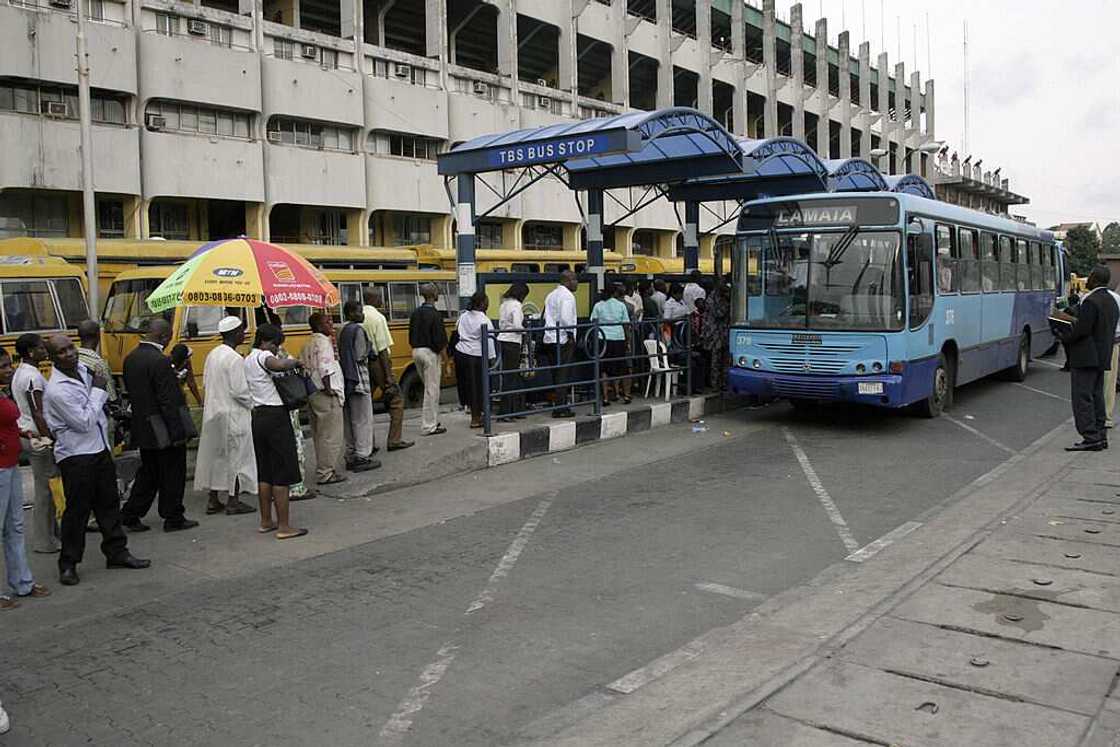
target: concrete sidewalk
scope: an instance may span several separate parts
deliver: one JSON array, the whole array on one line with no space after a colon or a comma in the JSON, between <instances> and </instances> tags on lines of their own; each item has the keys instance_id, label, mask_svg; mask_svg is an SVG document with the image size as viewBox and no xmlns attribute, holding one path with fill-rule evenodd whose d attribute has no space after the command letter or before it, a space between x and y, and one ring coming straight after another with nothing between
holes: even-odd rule
<instances>
[{"instance_id":1,"label":"concrete sidewalk","mask_svg":"<svg viewBox=\"0 0 1120 747\"><path fill-rule=\"evenodd\" d=\"M1120 467L1110 453L1070 454L1063 451L1072 431L1063 426L955 495L921 527L901 527L896 542L860 550L807 585L769 600L736 623L706 635L532 725L523 736L526 742L556 744L862 745L1120 746L1120 697L1116 685L1120 664Z\"/></svg>"}]
</instances>

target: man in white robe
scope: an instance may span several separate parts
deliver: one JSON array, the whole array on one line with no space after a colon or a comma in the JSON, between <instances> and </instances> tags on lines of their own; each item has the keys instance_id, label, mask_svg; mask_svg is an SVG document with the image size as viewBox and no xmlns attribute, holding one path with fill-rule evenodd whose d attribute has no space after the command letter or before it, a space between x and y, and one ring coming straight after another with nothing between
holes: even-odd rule
<instances>
[{"instance_id":1,"label":"man in white robe","mask_svg":"<svg viewBox=\"0 0 1120 747\"><path fill-rule=\"evenodd\" d=\"M244 359L236 349L245 340L245 329L241 318L230 316L222 319L217 326L224 342L208 354L205 361L203 379L205 389L203 419L198 447L194 484L194 490L210 491L206 514L224 512L228 515L251 513L256 509L238 499L239 492L257 493L257 474L251 424L252 402L245 373ZM228 499L224 505L219 498L219 492L227 493Z\"/></svg>"}]
</instances>

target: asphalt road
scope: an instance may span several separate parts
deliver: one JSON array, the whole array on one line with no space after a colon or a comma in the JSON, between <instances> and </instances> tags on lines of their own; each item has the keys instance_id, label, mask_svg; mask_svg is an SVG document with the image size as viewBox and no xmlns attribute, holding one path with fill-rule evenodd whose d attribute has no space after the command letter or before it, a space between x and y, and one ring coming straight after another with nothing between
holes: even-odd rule
<instances>
[{"instance_id":1,"label":"asphalt road","mask_svg":"<svg viewBox=\"0 0 1120 747\"><path fill-rule=\"evenodd\" d=\"M505 491L510 499L484 510L469 508L455 518L277 566L184 586L115 591L113 575L98 577L106 594L120 594L118 610L39 627L31 604L0 619L7 640L0 662L0 697L13 716L13 730L0 744L481 744L517 741L538 720L678 648L709 629L735 621L769 596L811 580L820 571L906 522L921 521L959 489L1069 418L1068 379L1047 361L1034 364L1025 386L986 380L959 390L949 417L929 421L904 414L836 407L800 415L784 404L708 418L706 434L678 426L416 488L406 495L469 504L479 493Z\"/></svg>"}]
</instances>

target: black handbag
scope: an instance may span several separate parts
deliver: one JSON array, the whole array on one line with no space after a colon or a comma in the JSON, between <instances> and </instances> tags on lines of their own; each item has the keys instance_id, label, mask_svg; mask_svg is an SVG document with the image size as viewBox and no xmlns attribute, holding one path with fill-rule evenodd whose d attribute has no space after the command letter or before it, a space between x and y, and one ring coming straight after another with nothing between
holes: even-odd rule
<instances>
[{"instance_id":1,"label":"black handbag","mask_svg":"<svg viewBox=\"0 0 1120 747\"><path fill-rule=\"evenodd\" d=\"M277 374L270 372L258 359L258 363L272 379L284 407L289 410L298 410L307 404L311 395L318 390L308 375L300 371L295 370Z\"/></svg>"},{"instance_id":2,"label":"black handbag","mask_svg":"<svg viewBox=\"0 0 1120 747\"><path fill-rule=\"evenodd\" d=\"M156 442L156 449L166 449L178 443L172 441L166 421L161 413L154 413L148 417L149 426ZM188 407L184 405L179 408L178 417L182 434L185 439L182 443L197 437L198 433Z\"/></svg>"}]
</instances>

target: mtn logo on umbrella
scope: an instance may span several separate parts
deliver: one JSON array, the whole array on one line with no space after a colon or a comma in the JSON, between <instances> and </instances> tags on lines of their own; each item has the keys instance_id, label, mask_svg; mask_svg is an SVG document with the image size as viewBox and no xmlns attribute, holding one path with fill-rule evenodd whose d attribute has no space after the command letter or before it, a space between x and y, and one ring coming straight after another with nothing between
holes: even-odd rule
<instances>
[{"instance_id":1,"label":"mtn logo on umbrella","mask_svg":"<svg viewBox=\"0 0 1120 747\"><path fill-rule=\"evenodd\" d=\"M212 274L218 277L227 278L239 277L245 273L242 269L233 267L218 267L213 270Z\"/></svg>"},{"instance_id":2,"label":"mtn logo on umbrella","mask_svg":"<svg viewBox=\"0 0 1120 747\"><path fill-rule=\"evenodd\" d=\"M268 261L266 265L276 279L282 282L294 282L296 278L294 273L287 263L282 261Z\"/></svg>"}]
</instances>

